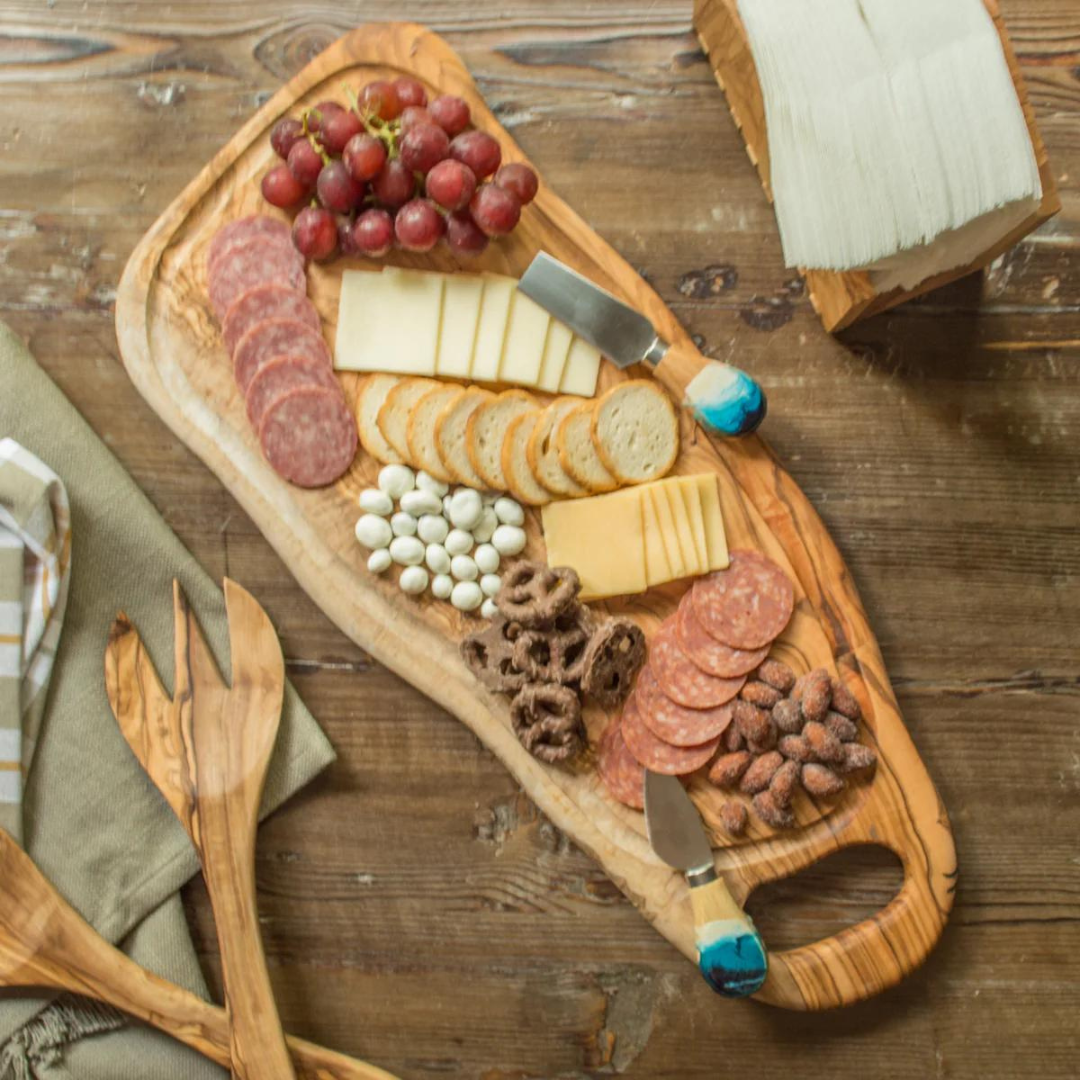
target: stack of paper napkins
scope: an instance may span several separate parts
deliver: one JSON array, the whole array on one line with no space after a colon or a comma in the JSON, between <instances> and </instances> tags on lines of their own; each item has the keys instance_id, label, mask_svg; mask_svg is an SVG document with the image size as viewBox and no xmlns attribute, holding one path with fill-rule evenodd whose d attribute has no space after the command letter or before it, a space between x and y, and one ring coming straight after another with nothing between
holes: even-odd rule
<instances>
[{"instance_id":1,"label":"stack of paper napkins","mask_svg":"<svg viewBox=\"0 0 1080 1080\"><path fill-rule=\"evenodd\" d=\"M1034 211L1043 193L1031 138L997 30L982 0L738 0L764 99L773 195L787 265L830 270L870 269L879 293L899 285L909 289L934 273L967 264Z\"/></svg>"}]
</instances>

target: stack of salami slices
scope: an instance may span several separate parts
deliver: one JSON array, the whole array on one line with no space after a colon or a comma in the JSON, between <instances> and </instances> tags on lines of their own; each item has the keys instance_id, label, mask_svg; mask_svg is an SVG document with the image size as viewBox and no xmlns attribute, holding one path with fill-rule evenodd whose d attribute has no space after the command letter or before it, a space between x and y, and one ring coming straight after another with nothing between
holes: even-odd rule
<instances>
[{"instance_id":1,"label":"stack of salami slices","mask_svg":"<svg viewBox=\"0 0 1080 1080\"><path fill-rule=\"evenodd\" d=\"M734 701L750 675L767 657L773 640L785 629L794 609L794 591L790 580L780 567L758 552L733 550L729 567L698 579L649 643L649 658L620 717L613 720L601 736L598 748L598 770L612 796L627 805L642 809L645 769L672 775L686 775L707 766L720 747L721 737L733 719Z\"/></svg>"},{"instance_id":2,"label":"stack of salami slices","mask_svg":"<svg viewBox=\"0 0 1080 1080\"><path fill-rule=\"evenodd\" d=\"M233 362L234 376L245 398L248 415L268 462L282 477L302 487L318 487L333 482L349 468L358 445L356 423L333 370L331 353L322 335L319 314L306 295L306 274L303 260L293 245L288 225L276 218L258 215L231 222L217 233L210 244L208 263L209 298Z\"/></svg>"}]
</instances>

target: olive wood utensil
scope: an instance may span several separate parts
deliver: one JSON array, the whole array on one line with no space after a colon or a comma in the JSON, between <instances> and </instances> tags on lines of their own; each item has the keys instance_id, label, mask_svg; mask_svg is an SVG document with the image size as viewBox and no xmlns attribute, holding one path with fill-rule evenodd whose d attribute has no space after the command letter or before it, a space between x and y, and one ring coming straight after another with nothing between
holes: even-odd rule
<instances>
[{"instance_id":1,"label":"olive wood utensil","mask_svg":"<svg viewBox=\"0 0 1080 1080\"><path fill-rule=\"evenodd\" d=\"M232 1074L240 1080L292 1080L293 1071L273 996L258 926L254 864L259 805L279 724L284 688L284 663L278 638L266 613L246 590L227 578L224 587L230 637L232 686L226 687L180 586L174 580L175 666L174 698L168 697L134 627L122 612L113 624L106 653L106 684L110 703L126 741L189 834L198 853L214 913L222 959L226 1009L231 1020Z\"/></svg>"},{"instance_id":2,"label":"olive wood utensil","mask_svg":"<svg viewBox=\"0 0 1080 1080\"><path fill-rule=\"evenodd\" d=\"M46 988L95 998L153 1026L226 1068L231 1065L230 1024L226 1011L144 969L103 939L57 892L26 853L0 829L0 986L13 989ZM297 1076L303 1080L396 1080L392 1073L295 1037L285 1036Z\"/></svg>"}]
</instances>

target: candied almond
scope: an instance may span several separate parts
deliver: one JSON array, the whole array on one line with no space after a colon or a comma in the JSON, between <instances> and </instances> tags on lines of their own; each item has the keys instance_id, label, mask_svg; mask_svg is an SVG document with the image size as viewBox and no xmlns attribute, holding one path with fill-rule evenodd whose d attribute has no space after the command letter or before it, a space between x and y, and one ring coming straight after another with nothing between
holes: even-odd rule
<instances>
[{"instance_id":1,"label":"candied almond","mask_svg":"<svg viewBox=\"0 0 1080 1080\"><path fill-rule=\"evenodd\" d=\"M822 721L827 713L831 700L831 685L828 674L825 669L817 669L809 674L801 696L800 703L803 717L807 721Z\"/></svg>"},{"instance_id":2,"label":"candied almond","mask_svg":"<svg viewBox=\"0 0 1080 1080\"><path fill-rule=\"evenodd\" d=\"M838 763L844 760L843 745L835 735L819 722L811 721L804 726L802 734L804 739L808 742L817 759L824 762Z\"/></svg>"},{"instance_id":3,"label":"candied almond","mask_svg":"<svg viewBox=\"0 0 1080 1080\"><path fill-rule=\"evenodd\" d=\"M729 787L737 783L750 766L753 760L752 755L748 752L744 750L725 754L717 758L709 769L708 778L714 784L721 787Z\"/></svg>"},{"instance_id":4,"label":"candied almond","mask_svg":"<svg viewBox=\"0 0 1080 1080\"><path fill-rule=\"evenodd\" d=\"M827 798L837 794L845 787L845 782L830 769L825 766L815 763L809 763L802 766L801 779L803 785L807 792L814 796Z\"/></svg>"},{"instance_id":5,"label":"candied almond","mask_svg":"<svg viewBox=\"0 0 1080 1080\"><path fill-rule=\"evenodd\" d=\"M855 721L837 712L831 711L825 715L824 726L842 742L851 742L857 738L858 729Z\"/></svg>"},{"instance_id":6,"label":"candied almond","mask_svg":"<svg viewBox=\"0 0 1080 1080\"><path fill-rule=\"evenodd\" d=\"M794 673L790 667L782 661L772 658L768 658L760 664L755 673L756 678L785 694L792 690L796 680Z\"/></svg>"},{"instance_id":7,"label":"candied almond","mask_svg":"<svg viewBox=\"0 0 1080 1080\"><path fill-rule=\"evenodd\" d=\"M764 823L774 828L791 828L795 823L794 816L787 807L780 806L771 791L764 791L754 796L752 803L755 811Z\"/></svg>"},{"instance_id":8,"label":"candied almond","mask_svg":"<svg viewBox=\"0 0 1080 1080\"><path fill-rule=\"evenodd\" d=\"M781 754L775 750L756 758L743 775L740 785L740 790L747 794L754 794L764 791L768 786L773 776L783 764L784 760Z\"/></svg>"},{"instance_id":9,"label":"candied almond","mask_svg":"<svg viewBox=\"0 0 1080 1080\"><path fill-rule=\"evenodd\" d=\"M768 728L769 714L751 703L737 699L733 704L733 715L734 723L747 740L765 738Z\"/></svg>"},{"instance_id":10,"label":"candied almond","mask_svg":"<svg viewBox=\"0 0 1080 1080\"><path fill-rule=\"evenodd\" d=\"M747 747L753 754L760 755L776 747L778 734L776 727L771 718L767 718L763 734L759 737L747 739Z\"/></svg>"},{"instance_id":11,"label":"candied almond","mask_svg":"<svg viewBox=\"0 0 1080 1080\"><path fill-rule=\"evenodd\" d=\"M783 696L779 690L762 681L753 680L745 683L739 693L740 698L764 709L770 709L780 701Z\"/></svg>"},{"instance_id":12,"label":"candied almond","mask_svg":"<svg viewBox=\"0 0 1080 1080\"><path fill-rule=\"evenodd\" d=\"M802 735L785 735L778 741L778 749L784 757L801 763L811 762L816 758L808 741Z\"/></svg>"},{"instance_id":13,"label":"candied almond","mask_svg":"<svg viewBox=\"0 0 1080 1080\"><path fill-rule=\"evenodd\" d=\"M779 807L788 807L796 789L800 783L801 765L795 761L786 761L773 776L770 782L768 790Z\"/></svg>"},{"instance_id":14,"label":"candied almond","mask_svg":"<svg viewBox=\"0 0 1080 1080\"><path fill-rule=\"evenodd\" d=\"M832 699L831 704L833 710L854 721L861 718L861 710L858 702L854 695L845 684L836 679L831 679Z\"/></svg>"},{"instance_id":15,"label":"candied almond","mask_svg":"<svg viewBox=\"0 0 1080 1080\"><path fill-rule=\"evenodd\" d=\"M744 834L748 823L748 812L744 804L730 799L724 803L720 810L721 821L726 831L733 836L740 836Z\"/></svg>"},{"instance_id":16,"label":"candied almond","mask_svg":"<svg viewBox=\"0 0 1080 1080\"><path fill-rule=\"evenodd\" d=\"M777 703L772 710L772 718L781 732L785 734L798 734L802 731L803 719L799 703L789 697Z\"/></svg>"},{"instance_id":17,"label":"candied almond","mask_svg":"<svg viewBox=\"0 0 1080 1080\"><path fill-rule=\"evenodd\" d=\"M722 740L722 745L725 750L729 752L735 752L744 749L746 744L744 737L736 724L730 723L723 733Z\"/></svg>"},{"instance_id":18,"label":"candied almond","mask_svg":"<svg viewBox=\"0 0 1080 1080\"><path fill-rule=\"evenodd\" d=\"M877 761L876 752L870 747L860 743L853 742L843 744L844 759L840 766L840 770L845 773L857 772L874 767Z\"/></svg>"}]
</instances>

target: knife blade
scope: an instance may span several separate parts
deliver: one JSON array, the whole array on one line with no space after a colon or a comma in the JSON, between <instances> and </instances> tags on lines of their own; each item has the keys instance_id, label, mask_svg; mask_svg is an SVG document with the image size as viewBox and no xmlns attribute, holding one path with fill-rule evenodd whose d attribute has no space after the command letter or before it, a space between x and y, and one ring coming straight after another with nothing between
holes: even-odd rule
<instances>
[{"instance_id":1,"label":"knife blade","mask_svg":"<svg viewBox=\"0 0 1080 1080\"><path fill-rule=\"evenodd\" d=\"M667 343L645 316L544 251L537 254L518 283L520 290L621 368L644 362L654 367L666 361L671 366L680 360L700 370L686 385L684 403L702 425L720 435L744 435L756 429L765 417L767 404L763 390L746 372L720 361L707 360L692 345Z\"/></svg>"},{"instance_id":2,"label":"knife blade","mask_svg":"<svg viewBox=\"0 0 1080 1080\"><path fill-rule=\"evenodd\" d=\"M647 771L645 778L645 812L648 835L654 851L667 864L683 872L689 884L700 970L707 983L722 996L742 998L759 990L767 975L767 956L764 944L750 917L735 903L723 879L717 875L711 845L697 810L678 778Z\"/></svg>"}]
</instances>

